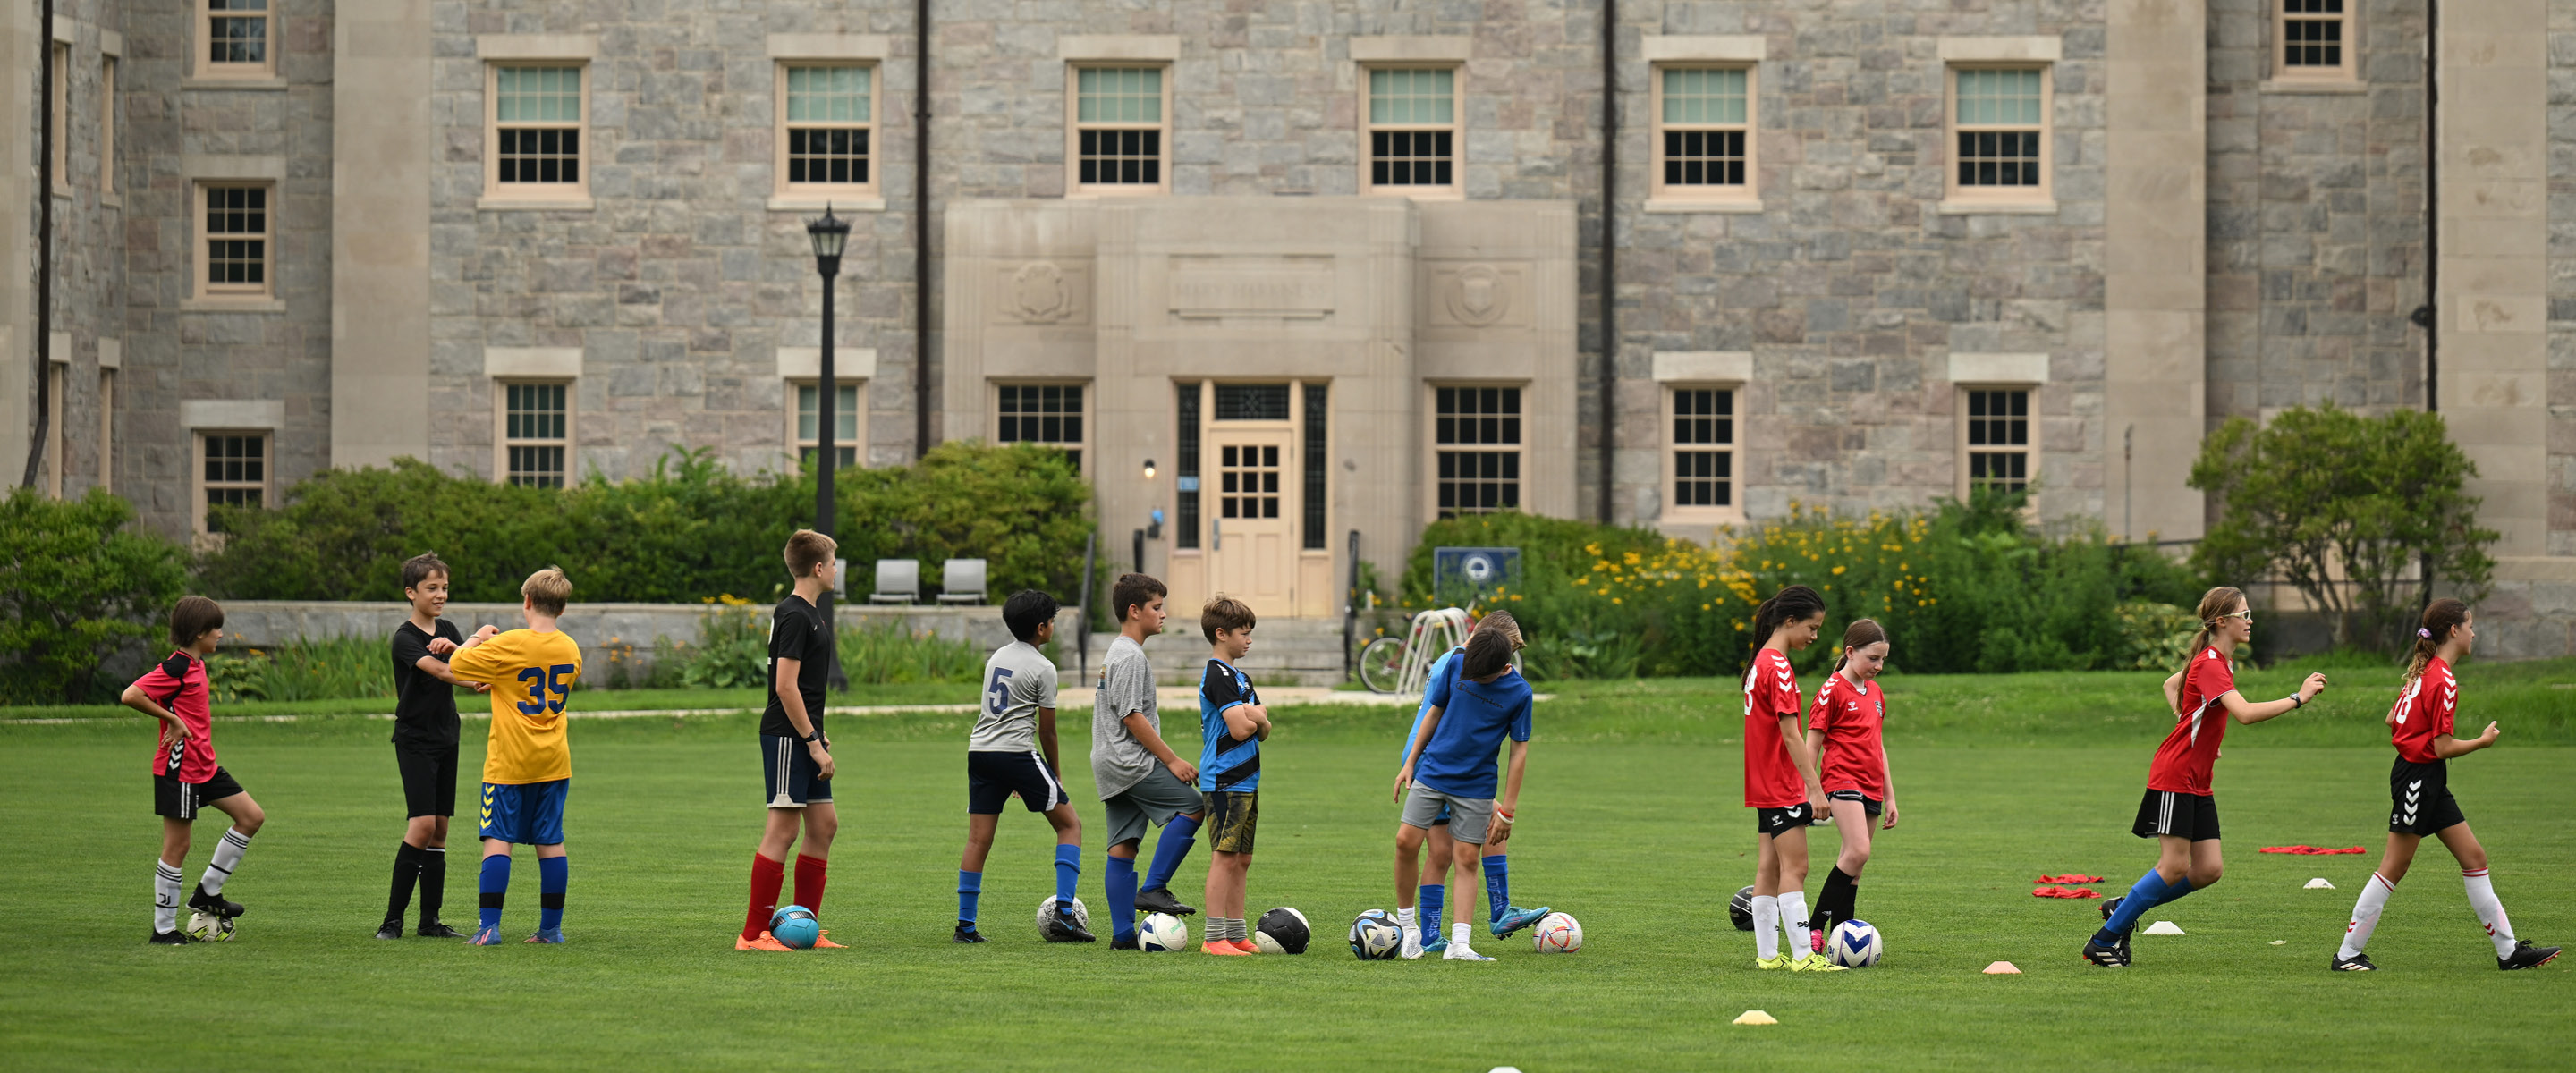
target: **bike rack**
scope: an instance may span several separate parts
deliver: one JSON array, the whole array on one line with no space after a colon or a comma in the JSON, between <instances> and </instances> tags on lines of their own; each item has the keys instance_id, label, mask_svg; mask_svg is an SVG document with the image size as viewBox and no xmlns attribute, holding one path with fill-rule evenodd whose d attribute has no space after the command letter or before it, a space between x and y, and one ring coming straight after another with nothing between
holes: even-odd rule
<instances>
[{"instance_id":1,"label":"bike rack","mask_svg":"<svg viewBox=\"0 0 2576 1073\"><path fill-rule=\"evenodd\" d=\"M1465 644L1473 625L1468 612L1461 608L1451 607L1423 611L1415 616L1407 640L1407 647L1397 692L1401 696L1418 696L1422 694L1429 667L1440 655Z\"/></svg>"}]
</instances>

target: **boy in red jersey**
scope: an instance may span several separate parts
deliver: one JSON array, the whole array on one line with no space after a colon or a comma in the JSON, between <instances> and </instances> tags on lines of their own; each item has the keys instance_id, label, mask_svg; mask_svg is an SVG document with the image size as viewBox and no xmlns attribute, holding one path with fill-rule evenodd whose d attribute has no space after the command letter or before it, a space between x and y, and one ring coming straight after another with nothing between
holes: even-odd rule
<instances>
[{"instance_id":1,"label":"boy in red jersey","mask_svg":"<svg viewBox=\"0 0 2576 1073\"><path fill-rule=\"evenodd\" d=\"M2391 770L2392 806L2387 847L2381 863L2359 897L2344 940L2329 968L2338 971L2377 971L2364 951L2394 885L2404 877L2422 838L2438 837L2460 863L2469 900L2493 944L2500 971L2545 965L2560 953L2559 947L2538 947L2517 939L2492 885L2485 852L2471 831L2447 785L2447 760L2493 746L2500 733L2492 721L2478 738L2462 741L2453 735L2458 686L2450 665L2470 653L2475 636L2467 605L2447 597L2430 602L2424 614L2403 688L2387 719L2398 756Z\"/></svg>"},{"instance_id":2,"label":"boy in red jersey","mask_svg":"<svg viewBox=\"0 0 2576 1073\"><path fill-rule=\"evenodd\" d=\"M1821 953L1834 924L1855 919L1856 885L1873 849L1871 823L1884 813L1884 827L1892 829L1899 820L1881 734L1886 702L1874 680L1884 668L1891 647L1883 628L1872 619L1857 619L1848 627L1837 666L1820 689L1810 714L1807 739L1810 752L1818 752L1830 816L1825 819L1840 831L1842 844L1835 867L1827 878L1809 925L1812 948Z\"/></svg>"},{"instance_id":3,"label":"boy in red jersey","mask_svg":"<svg viewBox=\"0 0 2576 1073\"><path fill-rule=\"evenodd\" d=\"M2081 956L2096 967L2121 967L2130 963L2129 934L2142 913L2217 882L2222 872L2218 818L2211 789L2212 771L2229 719L2250 725L2296 710L2326 687L2325 675L2310 674L2296 695L2271 702L2252 703L2235 690L2228 654L2251 638L2252 615L2240 590L2222 586L2206 592L2197 611L2203 627L2193 641L2191 662L2163 684L2176 721L2156 753L2132 834L2160 839L2160 860L2122 897L2109 900L2102 908L2106 924L2085 945Z\"/></svg>"},{"instance_id":4,"label":"boy in red jersey","mask_svg":"<svg viewBox=\"0 0 2576 1073\"><path fill-rule=\"evenodd\" d=\"M1824 799L1815 757L1798 725L1803 703L1787 653L1811 645L1821 628L1825 611L1819 594L1805 585L1790 585L1759 606L1754 619L1754 635L1765 639L1745 678L1745 804L1757 810L1758 863L1752 903L1757 947L1757 968L1802 971L1843 971L1812 950L1803 886L1808 867L1806 828L1823 809ZM1789 953L1780 954L1776 927L1787 934Z\"/></svg>"},{"instance_id":5,"label":"boy in red jersey","mask_svg":"<svg viewBox=\"0 0 2576 1073\"><path fill-rule=\"evenodd\" d=\"M214 652L222 636L223 610L214 600L193 595L180 598L171 615L170 636L177 650L130 685L122 695L121 702L161 722L154 767L156 813L163 818L163 849L156 868L154 925L149 943L178 946L192 940L177 928L183 862L191 844L191 825L201 807L210 805L234 820L215 850L207 871L186 902L190 909L229 919L240 915L245 907L220 897L225 883L238 868L250 840L264 823L264 811L217 762L210 736L210 694L205 658Z\"/></svg>"}]
</instances>

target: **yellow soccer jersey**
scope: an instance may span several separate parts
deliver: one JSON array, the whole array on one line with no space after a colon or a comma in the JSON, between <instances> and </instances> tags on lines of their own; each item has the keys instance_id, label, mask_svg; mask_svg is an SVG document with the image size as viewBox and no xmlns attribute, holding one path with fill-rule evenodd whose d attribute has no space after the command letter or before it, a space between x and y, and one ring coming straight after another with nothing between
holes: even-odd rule
<instances>
[{"instance_id":1,"label":"yellow soccer jersey","mask_svg":"<svg viewBox=\"0 0 2576 1073\"><path fill-rule=\"evenodd\" d=\"M456 650L449 663L457 680L489 684L492 717L483 782L498 784L524 784L566 779L571 775L564 714L569 693L581 673L582 659L578 644L563 633L516 629L500 633L481 644Z\"/></svg>"}]
</instances>

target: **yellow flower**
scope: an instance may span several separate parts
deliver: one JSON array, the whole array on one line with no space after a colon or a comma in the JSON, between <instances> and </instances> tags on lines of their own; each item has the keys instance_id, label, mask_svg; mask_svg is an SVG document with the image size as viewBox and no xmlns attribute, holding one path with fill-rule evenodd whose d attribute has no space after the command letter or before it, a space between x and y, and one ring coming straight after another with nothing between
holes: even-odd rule
<instances>
[{"instance_id":1,"label":"yellow flower","mask_svg":"<svg viewBox=\"0 0 2576 1073\"><path fill-rule=\"evenodd\" d=\"M1831 573L1836 576L1843 574L1847 568L1842 565L1837 565L1832 568Z\"/></svg>"},{"instance_id":2,"label":"yellow flower","mask_svg":"<svg viewBox=\"0 0 2576 1073\"><path fill-rule=\"evenodd\" d=\"M1613 597L1612 601L1615 605L1623 603L1623 599L1619 597Z\"/></svg>"}]
</instances>

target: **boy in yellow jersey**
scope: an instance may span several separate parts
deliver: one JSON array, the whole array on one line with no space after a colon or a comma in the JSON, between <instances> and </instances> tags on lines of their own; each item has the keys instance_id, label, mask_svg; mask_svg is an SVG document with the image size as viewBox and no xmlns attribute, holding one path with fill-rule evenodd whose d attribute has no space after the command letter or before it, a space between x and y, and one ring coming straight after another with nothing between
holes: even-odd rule
<instances>
[{"instance_id":1,"label":"boy in yellow jersey","mask_svg":"<svg viewBox=\"0 0 2576 1073\"><path fill-rule=\"evenodd\" d=\"M505 631L486 624L451 655L449 668L458 681L490 684L492 716L481 794L480 827L484 853L480 879L480 926L470 941L476 945L496 945L515 843L535 845L541 874L541 926L526 942L563 943L560 924L568 874L561 820L571 772L565 720L566 700L583 667L578 645L556 627L572 588L563 571L551 566L532 574L522 586L525 629Z\"/></svg>"}]
</instances>

